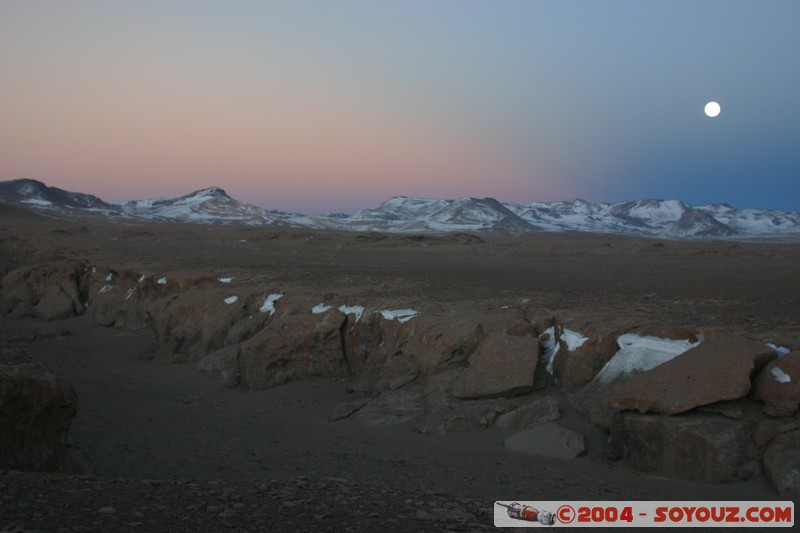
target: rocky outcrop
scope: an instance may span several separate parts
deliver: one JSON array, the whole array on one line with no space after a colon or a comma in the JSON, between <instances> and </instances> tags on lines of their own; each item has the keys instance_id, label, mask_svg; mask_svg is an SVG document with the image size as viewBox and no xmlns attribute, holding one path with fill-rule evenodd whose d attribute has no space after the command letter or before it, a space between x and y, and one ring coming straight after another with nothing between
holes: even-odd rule
<instances>
[{"instance_id":1,"label":"rocky outcrop","mask_svg":"<svg viewBox=\"0 0 800 533\"><path fill-rule=\"evenodd\" d=\"M468 399L487 398L518 395L529 392L533 389L534 375L539 357L539 341L531 334L520 336L510 334L506 331L500 330L492 333L481 343L469 360L469 366L458 378L453 387L452 393L455 397Z\"/></svg>"},{"instance_id":2,"label":"rocky outcrop","mask_svg":"<svg viewBox=\"0 0 800 533\"><path fill-rule=\"evenodd\" d=\"M382 320L378 313L368 313L357 321L349 314L345 337L345 350L350 366L359 377L359 386L379 391L389 388L389 382L398 377L411 374L430 375L461 367L474 352L486 333L480 316L475 316L473 312L463 314L457 312L450 314L423 314L406 323L390 320Z\"/></svg>"},{"instance_id":3,"label":"rocky outcrop","mask_svg":"<svg viewBox=\"0 0 800 533\"><path fill-rule=\"evenodd\" d=\"M176 362L197 361L225 346L225 341L231 329L244 318L257 314L264 298L263 294L252 294L237 296L233 302L227 290L215 288L194 287L179 294L159 301L159 305L151 307L153 317L152 324L155 340L158 360L166 362Z\"/></svg>"},{"instance_id":4,"label":"rocky outcrop","mask_svg":"<svg viewBox=\"0 0 800 533\"><path fill-rule=\"evenodd\" d=\"M60 377L18 351L0 350L0 468L36 471L64 471L69 469L71 463L67 453L67 435L71 422L77 411L78 399L74 389Z\"/></svg>"},{"instance_id":5,"label":"rocky outcrop","mask_svg":"<svg viewBox=\"0 0 800 533\"><path fill-rule=\"evenodd\" d=\"M779 358L766 346L735 335L707 334L699 346L649 370L618 374L607 382L597 378L607 363L620 354L621 335L630 333L697 342L699 331L654 326L635 314L611 317L606 309L564 312L489 307L482 309L473 304L425 305L402 322L386 310L409 305L376 299L357 301L337 298L335 294L308 295L296 290L277 296L251 282L231 284L215 277L186 278L84 266L78 263L54 262L20 267L4 276L0 302L5 317L30 316L53 320L85 312L103 325L131 329L151 327L159 362L197 362L197 369L217 375L224 385L256 390L312 377L347 379L355 400L334 407L331 420L353 419L369 426L405 425L426 434L478 431L494 426L502 430L523 430L507 440L507 448L564 458L584 453L583 437L551 422L560 419L559 402L569 401L591 424L611 432L615 456L627 459L636 468L708 482L747 479L759 472L761 456L775 486L791 492L794 457L789 439L800 400L800 363L794 354ZM547 361L543 349L551 350Z\"/></svg>"},{"instance_id":6,"label":"rocky outcrop","mask_svg":"<svg viewBox=\"0 0 800 533\"><path fill-rule=\"evenodd\" d=\"M635 409L643 413L656 412L671 415L685 412L697 407L724 400L731 400L747 396L751 388L751 376L770 360L776 357L775 353L764 345L735 335L718 334L708 336L700 345L646 372L633 375L616 389L611 398L611 405L621 410Z\"/></svg>"},{"instance_id":7,"label":"rocky outcrop","mask_svg":"<svg viewBox=\"0 0 800 533\"><path fill-rule=\"evenodd\" d=\"M88 305L87 313L102 326L112 326L130 330L142 329L151 326L153 316L162 300L178 294L178 287L163 282L165 278L144 275L134 271L126 271L92 267L85 272L82 283ZM160 278L162 283L157 283Z\"/></svg>"},{"instance_id":8,"label":"rocky outcrop","mask_svg":"<svg viewBox=\"0 0 800 533\"><path fill-rule=\"evenodd\" d=\"M780 497L795 500L800 496L800 430L788 434L782 435L773 442L765 452L763 462L765 474Z\"/></svg>"},{"instance_id":9,"label":"rocky outcrop","mask_svg":"<svg viewBox=\"0 0 800 533\"><path fill-rule=\"evenodd\" d=\"M239 362L242 383L246 388L254 390L272 387L294 380L312 377L321 377L344 378L352 373L342 350L342 327L345 321L345 316L337 311L331 310L321 314L303 314L276 316L269 321L265 327L249 340L242 344Z\"/></svg>"},{"instance_id":10,"label":"rocky outcrop","mask_svg":"<svg viewBox=\"0 0 800 533\"><path fill-rule=\"evenodd\" d=\"M46 320L55 320L82 314L84 310L83 300L80 289L80 278L83 271L83 265L69 262L56 262L21 267L6 274L2 279L2 290L0 294L2 298L4 311L12 317L34 316Z\"/></svg>"},{"instance_id":11,"label":"rocky outcrop","mask_svg":"<svg viewBox=\"0 0 800 533\"><path fill-rule=\"evenodd\" d=\"M734 420L711 414L694 413L678 416L664 416L625 412L618 416L611 428L611 444L618 456L627 459L634 468L706 483L730 482L740 479L749 479L760 473L759 453L751 436L752 428L748 421Z\"/></svg>"},{"instance_id":12,"label":"rocky outcrop","mask_svg":"<svg viewBox=\"0 0 800 533\"><path fill-rule=\"evenodd\" d=\"M770 416L779 417L790 417L795 415L800 404L800 352L795 352L774 360L767 364L759 373L753 383L753 389L751 397L762 401L764 413Z\"/></svg>"},{"instance_id":13,"label":"rocky outcrop","mask_svg":"<svg viewBox=\"0 0 800 533\"><path fill-rule=\"evenodd\" d=\"M553 422L547 422L518 432L504 440L504 447L508 450L565 460L572 459L586 453L586 449L583 435Z\"/></svg>"}]
</instances>

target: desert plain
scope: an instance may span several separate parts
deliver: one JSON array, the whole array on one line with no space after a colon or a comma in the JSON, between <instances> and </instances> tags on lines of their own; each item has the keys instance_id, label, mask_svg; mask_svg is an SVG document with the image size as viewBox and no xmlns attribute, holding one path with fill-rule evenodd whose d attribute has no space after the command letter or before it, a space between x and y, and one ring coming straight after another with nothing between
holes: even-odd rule
<instances>
[{"instance_id":1,"label":"desert plain","mask_svg":"<svg viewBox=\"0 0 800 533\"><path fill-rule=\"evenodd\" d=\"M166 223L115 223L89 218L64 220L0 206L0 251L4 276L0 348L39 361L74 387L79 403L67 437L76 473L37 473L0 470L0 531L351 530L491 530L494 501L553 500L784 500L761 462L771 442L797 431L797 413L777 417L762 413L762 402L748 393L675 415L759 426L731 435L760 436L730 474L680 472L681 466L632 461L614 440L611 418L626 409L593 412L591 374L546 373L543 363L488 351L487 339L500 339L495 346L539 346L545 326L569 328L595 339L632 331L724 335L795 350L800 346L800 245L790 242L677 240L580 233L534 233L522 235L353 233L268 227ZM41 293L27 303L11 285L15 272L43 265L72 269L79 299L68 312L36 306ZM571 459L507 449L505 439L542 421L582 435L584 448ZM545 400L548 414L539 421L497 422L517 408ZM380 312L412 309L416 314L402 322ZM303 350L317 350L314 361L302 360ZM597 393L597 406L608 401L607 393ZM284 354L263 362L270 349ZM280 295L267 310L267 295ZM753 367L753 381L766 360ZM588 364L595 373L604 361Z\"/></svg>"}]
</instances>

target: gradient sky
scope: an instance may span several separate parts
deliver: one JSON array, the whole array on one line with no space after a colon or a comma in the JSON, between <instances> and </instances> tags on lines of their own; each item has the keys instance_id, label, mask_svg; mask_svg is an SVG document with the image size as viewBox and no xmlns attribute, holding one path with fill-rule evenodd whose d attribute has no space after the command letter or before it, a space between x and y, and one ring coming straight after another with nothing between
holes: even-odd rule
<instances>
[{"instance_id":1,"label":"gradient sky","mask_svg":"<svg viewBox=\"0 0 800 533\"><path fill-rule=\"evenodd\" d=\"M666 197L696 204L727 202L739 208L800 209L800 0L673 0L543 1L504 0L223 1L0 0L0 180L29 177L69 190L92 193L110 201L181 195L213 184L223 187L234 197L260 206L307 213L350 212L375 205L395 194L431 197L489 196L515 203L583 198L594 202ZM712 99L722 104L722 114L711 120L702 109Z\"/></svg>"}]
</instances>

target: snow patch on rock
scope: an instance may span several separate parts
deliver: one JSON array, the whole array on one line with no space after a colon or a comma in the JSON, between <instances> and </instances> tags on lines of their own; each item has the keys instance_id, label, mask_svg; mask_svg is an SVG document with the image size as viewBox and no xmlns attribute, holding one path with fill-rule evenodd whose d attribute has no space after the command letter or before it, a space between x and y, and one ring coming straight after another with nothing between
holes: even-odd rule
<instances>
[{"instance_id":1,"label":"snow patch on rock","mask_svg":"<svg viewBox=\"0 0 800 533\"><path fill-rule=\"evenodd\" d=\"M356 316L356 321L359 321L365 309L363 306L358 305L352 306L342 305L337 309L342 313L346 315L353 314Z\"/></svg>"},{"instance_id":2,"label":"snow patch on rock","mask_svg":"<svg viewBox=\"0 0 800 533\"><path fill-rule=\"evenodd\" d=\"M542 352L541 359L548 373L553 374L554 370L553 366L555 355L559 352L560 346L555 337L555 328L551 327L544 331L543 336L547 336L546 340L542 341ZM564 328L560 338L566 344L569 351L574 351L585 343L589 339L578 332Z\"/></svg>"},{"instance_id":3,"label":"snow patch on rock","mask_svg":"<svg viewBox=\"0 0 800 533\"><path fill-rule=\"evenodd\" d=\"M416 310L410 309L396 309L394 310L384 310L380 311L383 318L387 320L396 320L401 323L405 323L419 314Z\"/></svg>"},{"instance_id":4,"label":"snow patch on rock","mask_svg":"<svg viewBox=\"0 0 800 533\"><path fill-rule=\"evenodd\" d=\"M650 370L700 345L700 341L693 343L687 340L675 340L635 334L623 334L616 340L620 349L606 364L596 377L601 383L607 384L621 375L626 375L636 372L642 372Z\"/></svg>"},{"instance_id":5,"label":"snow patch on rock","mask_svg":"<svg viewBox=\"0 0 800 533\"><path fill-rule=\"evenodd\" d=\"M259 310L263 313L269 313L271 317L276 311L274 305L276 301L283 297L283 294L274 293L269 295L268 295Z\"/></svg>"},{"instance_id":6,"label":"snow patch on rock","mask_svg":"<svg viewBox=\"0 0 800 533\"><path fill-rule=\"evenodd\" d=\"M767 346L771 349L776 352L779 357L785 356L786 355L790 353L790 349L787 347L779 346L773 343L766 343Z\"/></svg>"},{"instance_id":7,"label":"snow patch on rock","mask_svg":"<svg viewBox=\"0 0 800 533\"><path fill-rule=\"evenodd\" d=\"M787 383L791 382L791 377L787 374L780 368L778 366L774 366L771 370L771 373L776 381L779 383Z\"/></svg>"}]
</instances>

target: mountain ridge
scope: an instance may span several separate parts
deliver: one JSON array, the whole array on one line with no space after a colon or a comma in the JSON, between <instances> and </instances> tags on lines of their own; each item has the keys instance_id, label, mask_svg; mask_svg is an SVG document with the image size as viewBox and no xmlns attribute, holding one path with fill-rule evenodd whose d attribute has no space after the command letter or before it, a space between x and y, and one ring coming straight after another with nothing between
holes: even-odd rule
<instances>
[{"instance_id":1,"label":"mountain ridge","mask_svg":"<svg viewBox=\"0 0 800 533\"><path fill-rule=\"evenodd\" d=\"M375 207L361 210L351 215L336 214L312 216L267 209L238 201L218 186L207 187L179 197L107 203L94 195L67 191L30 179L0 181L0 203L69 217L84 214L123 220L226 224L236 223L250 225L358 231L437 233L472 231L508 234L518 234L542 231L571 231L676 238L800 238L800 214L796 211L780 211L749 208L738 210L727 204L712 204L694 206L679 200L646 199L612 203L594 203L579 199L555 202L534 202L527 204L504 203L490 197L445 199L394 196Z\"/></svg>"}]
</instances>

